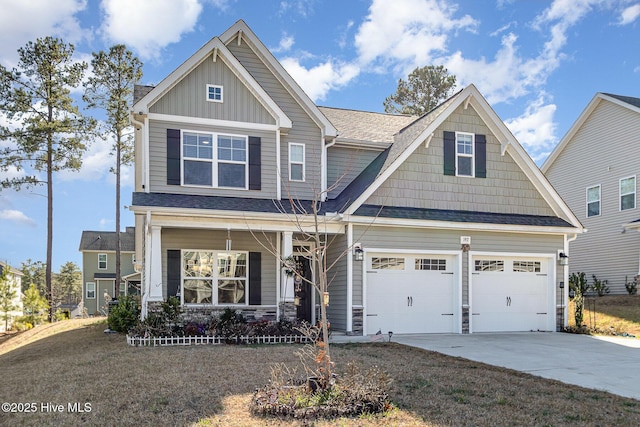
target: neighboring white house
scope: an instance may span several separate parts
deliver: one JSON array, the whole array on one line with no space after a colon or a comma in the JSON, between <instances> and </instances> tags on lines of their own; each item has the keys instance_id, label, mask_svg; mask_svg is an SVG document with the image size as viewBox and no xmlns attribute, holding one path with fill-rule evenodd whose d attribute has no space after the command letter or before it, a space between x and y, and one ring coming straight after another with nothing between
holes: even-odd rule
<instances>
[{"instance_id":1,"label":"neighboring white house","mask_svg":"<svg viewBox=\"0 0 640 427\"><path fill-rule=\"evenodd\" d=\"M544 163L541 169L588 231L569 244L570 272L585 272L590 283L594 274L601 280L606 280L611 293L626 294L625 281L632 281L639 273L640 235L637 231L640 224L640 211L638 207L637 182L640 175L640 98L602 93L597 93L592 99L570 129Z\"/></svg>"},{"instance_id":2,"label":"neighboring white house","mask_svg":"<svg viewBox=\"0 0 640 427\"><path fill-rule=\"evenodd\" d=\"M0 261L0 276L6 269L8 280L15 292L15 296L13 302L16 308L9 312L10 317L8 322L8 326L5 330L6 323L3 316L0 319L0 332L4 332L11 329L13 321L16 317L22 316L23 312L22 299L21 282L23 273L4 262ZM0 314L5 315L2 311L0 307Z\"/></svg>"},{"instance_id":3,"label":"neighboring white house","mask_svg":"<svg viewBox=\"0 0 640 427\"><path fill-rule=\"evenodd\" d=\"M177 296L188 311L207 315L231 307L253 318L295 317L315 322L320 298L329 299L328 316L332 329L351 334L396 333L461 333L540 330L554 331L566 325L566 269L560 263L560 254L568 250L568 242L584 228L474 85L465 87L421 118L316 106L245 22L239 21L220 35L213 38L155 87L137 87L132 117L135 127L135 188L130 209L135 213L136 257L141 269L143 314L150 311L168 297ZM294 257L298 273L312 279L315 243L328 248L327 263L332 265L328 295L322 295L289 278L281 260ZM308 213L298 216L304 225L313 223L312 199L323 191L322 203L316 205L324 237L319 243L306 240L292 219L290 198Z\"/></svg>"}]
</instances>

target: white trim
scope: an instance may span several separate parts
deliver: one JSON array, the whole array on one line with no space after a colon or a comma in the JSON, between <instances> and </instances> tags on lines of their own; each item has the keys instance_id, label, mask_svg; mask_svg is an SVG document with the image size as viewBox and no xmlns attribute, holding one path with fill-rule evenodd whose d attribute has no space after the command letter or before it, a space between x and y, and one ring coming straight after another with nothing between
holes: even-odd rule
<instances>
[{"instance_id":1,"label":"white trim","mask_svg":"<svg viewBox=\"0 0 640 427\"><path fill-rule=\"evenodd\" d=\"M556 321L557 279L556 253L503 252L495 251L469 251L467 271L469 276L468 281L469 315L469 334L473 333L473 285L474 257L488 256L506 258L535 258L547 260L547 297L546 306L548 311L546 322L548 331L556 332ZM565 287L568 291L568 282Z\"/></svg>"},{"instance_id":2,"label":"white trim","mask_svg":"<svg viewBox=\"0 0 640 427\"><path fill-rule=\"evenodd\" d=\"M469 103L481 118L497 140L501 143L504 155L508 150L511 156L553 211L557 215L566 220L574 226L572 233L585 231L581 223L562 199L506 126L498 116L473 84L471 84L461 91L449 105L425 128L393 163L381 174L374 181L361 196L357 198L345 212L347 214L353 214L427 138L430 134L436 131L439 127L461 104L469 99Z\"/></svg>"},{"instance_id":3,"label":"white trim","mask_svg":"<svg viewBox=\"0 0 640 427\"><path fill-rule=\"evenodd\" d=\"M147 119L172 123L177 123L181 125L187 124L194 125L200 125L210 127L225 127L246 130L269 131L277 131L280 129L277 125L247 122L214 119L173 115L156 113L150 113L147 115Z\"/></svg>"},{"instance_id":4,"label":"white trim","mask_svg":"<svg viewBox=\"0 0 640 427\"><path fill-rule=\"evenodd\" d=\"M349 250L347 253L347 268L346 287L347 297L346 306L347 304L346 313L346 328L347 332L353 332L353 243L353 224L349 223L346 227L347 247ZM366 259L363 259L362 263L366 263Z\"/></svg>"},{"instance_id":5,"label":"white trim","mask_svg":"<svg viewBox=\"0 0 640 427\"><path fill-rule=\"evenodd\" d=\"M623 211L622 206L622 198L623 196L632 194L634 195L633 200L633 207L631 208L623 209L626 210L631 210L636 208L636 204L637 184L636 175L633 175L625 177L619 179L619 211ZM634 188L632 193L628 193L622 194L622 181L630 179L633 178Z\"/></svg>"},{"instance_id":6,"label":"white trim","mask_svg":"<svg viewBox=\"0 0 640 427\"><path fill-rule=\"evenodd\" d=\"M288 144L288 177L289 181L294 182L305 182L306 174L306 144L302 143L290 142ZM292 161L292 147L302 147L302 161ZM292 179L292 165L301 165L302 169L302 179Z\"/></svg>"},{"instance_id":7,"label":"white trim","mask_svg":"<svg viewBox=\"0 0 640 427\"><path fill-rule=\"evenodd\" d=\"M243 41L251 48L273 74L273 75L292 96L312 119L323 131L325 138L332 138L338 135L337 130L325 116L321 112L316 105L308 96L291 76L243 20L238 20L235 24L226 30L219 38L226 44L230 43L236 34L240 33Z\"/></svg>"},{"instance_id":8,"label":"white trim","mask_svg":"<svg viewBox=\"0 0 640 427\"><path fill-rule=\"evenodd\" d=\"M596 108L603 100L608 101L619 106L640 114L640 108L627 103L615 98L606 95L600 92L597 92L568 131L544 162L541 168L542 172L546 174L555 161L562 152L566 146L573 138L590 116Z\"/></svg>"},{"instance_id":9,"label":"white trim","mask_svg":"<svg viewBox=\"0 0 640 427\"><path fill-rule=\"evenodd\" d=\"M281 200L282 194L282 190L281 167L281 159L282 155L281 150L281 132L278 128L276 131L276 172L277 170L276 177L276 200Z\"/></svg>"},{"instance_id":10,"label":"white trim","mask_svg":"<svg viewBox=\"0 0 640 427\"><path fill-rule=\"evenodd\" d=\"M222 85L206 84L206 100L209 102L219 103L223 103L224 101L224 89ZM213 89L220 89L220 99L215 99L210 98L210 89ZM214 63L217 52L217 48L215 48L214 51Z\"/></svg>"},{"instance_id":11,"label":"white trim","mask_svg":"<svg viewBox=\"0 0 640 427\"><path fill-rule=\"evenodd\" d=\"M226 46L218 37L214 37L171 73L164 79L153 89L134 105L133 110L137 112L145 113L149 113L149 108L184 78L199 65L213 54L215 49L216 54L216 58L221 58L238 78L256 98L270 113L275 118L278 127L292 128L292 121L282 110L278 105L266 92L262 87L231 53Z\"/></svg>"},{"instance_id":12,"label":"white trim","mask_svg":"<svg viewBox=\"0 0 640 427\"><path fill-rule=\"evenodd\" d=\"M597 217L602 215L602 187L600 183L595 185L587 186L585 190L585 218ZM589 190L597 187L599 190L599 198L598 200L599 206L598 215L589 215ZM592 203L596 201L594 200Z\"/></svg>"}]
</instances>

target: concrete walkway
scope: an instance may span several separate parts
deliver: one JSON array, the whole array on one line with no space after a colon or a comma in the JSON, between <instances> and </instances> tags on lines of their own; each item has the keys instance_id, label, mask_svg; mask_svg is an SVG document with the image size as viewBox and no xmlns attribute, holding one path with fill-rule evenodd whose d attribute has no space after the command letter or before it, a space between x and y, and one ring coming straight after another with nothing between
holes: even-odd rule
<instances>
[{"instance_id":1,"label":"concrete walkway","mask_svg":"<svg viewBox=\"0 0 640 427\"><path fill-rule=\"evenodd\" d=\"M502 333L458 335L421 334L411 335L393 335L391 340L402 344L515 370L588 388L607 391L615 394L640 400L640 339L616 337L595 337L584 335L561 333L532 333ZM333 342L361 341L372 341L369 337L344 337L332 337ZM388 341L388 336L384 336L384 341Z\"/></svg>"}]
</instances>

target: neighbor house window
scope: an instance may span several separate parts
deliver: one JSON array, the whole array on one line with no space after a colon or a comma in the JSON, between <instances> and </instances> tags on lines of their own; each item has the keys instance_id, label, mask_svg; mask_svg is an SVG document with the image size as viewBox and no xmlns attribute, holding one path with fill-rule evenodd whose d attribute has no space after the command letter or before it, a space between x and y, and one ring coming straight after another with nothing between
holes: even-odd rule
<instances>
[{"instance_id":1,"label":"neighbor house window","mask_svg":"<svg viewBox=\"0 0 640 427\"><path fill-rule=\"evenodd\" d=\"M292 181L305 181L305 145L297 143L289 143L289 179Z\"/></svg>"},{"instance_id":2,"label":"neighbor house window","mask_svg":"<svg viewBox=\"0 0 640 427\"><path fill-rule=\"evenodd\" d=\"M95 283L93 282L87 282L86 285L86 298L89 299L95 299Z\"/></svg>"},{"instance_id":3,"label":"neighbor house window","mask_svg":"<svg viewBox=\"0 0 640 427\"><path fill-rule=\"evenodd\" d=\"M247 149L247 136L192 132L184 131L182 135L183 184L188 185L235 188L246 189L248 180Z\"/></svg>"},{"instance_id":4,"label":"neighbor house window","mask_svg":"<svg viewBox=\"0 0 640 427\"><path fill-rule=\"evenodd\" d=\"M456 132L456 171L458 176L474 176L474 134L466 133Z\"/></svg>"},{"instance_id":5,"label":"neighbor house window","mask_svg":"<svg viewBox=\"0 0 640 427\"><path fill-rule=\"evenodd\" d=\"M107 269L107 254L98 254L98 269Z\"/></svg>"},{"instance_id":6,"label":"neighbor house window","mask_svg":"<svg viewBox=\"0 0 640 427\"><path fill-rule=\"evenodd\" d=\"M208 84L206 87L207 89L207 100L213 102L223 102L223 87L221 86Z\"/></svg>"},{"instance_id":7,"label":"neighbor house window","mask_svg":"<svg viewBox=\"0 0 640 427\"><path fill-rule=\"evenodd\" d=\"M635 209L636 189L636 180L635 176L631 177L620 179L619 191L620 195L620 210Z\"/></svg>"},{"instance_id":8,"label":"neighbor house window","mask_svg":"<svg viewBox=\"0 0 640 427\"><path fill-rule=\"evenodd\" d=\"M231 252L221 251L183 251L182 260L183 265L182 286L181 294L185 304L212 304L216 305L235 304L246 304L248 300L247 295L247 279L248 253L235 251Z\"/></svg>"},{"instance_id":9,"label":"neighbor house window","mask_svg":"<svg viewBox=\"0 0 640 427\"><path fill-rule=\"evenodd\" d=\"M600 185L596 185L598 186L588 187L586 192L587 204L587 217L597 216L600 215L601 207L600 208L601 198L601 189Z\"/></svg>"}]
</instances>

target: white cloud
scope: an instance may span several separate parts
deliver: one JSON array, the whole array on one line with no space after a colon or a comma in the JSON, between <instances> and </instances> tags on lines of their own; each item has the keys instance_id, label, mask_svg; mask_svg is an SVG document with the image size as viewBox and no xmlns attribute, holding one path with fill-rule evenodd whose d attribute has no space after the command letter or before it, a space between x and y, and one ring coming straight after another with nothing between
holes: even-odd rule
<instances>
[{"instance_id":1,"label":"white cloud","mask_svg":"<svg viewBox=\"0 0 640 427\"><path fill-rule=\"evenodd\" d=\"M54 1L46 0L35 1L15 0L3 0L0 16L0 61L4 65L17 63L17 49L24 46L28 41L33 41L37 38L50 35L62 38L66 43L77 43L86 38L91 38L91 33L87 30L83 30L75 15L85 9L87 4L87 0L58 0Z\"/></svg>"},{"instance_id":2,"label":"white cloud","mask_svg":"<svg viewBox=\"0 0 640 427\"><path fill-rule=\"evenodd\" d=\"M37 225L36 221L30 218L22 212L18 210L9 209L0 210L0 219L6 221L10 221L14 222L18 224L25 225L31 227L36 227Z\"/></svg>"},{"instance_id":3,"label":"white cloud","mask_svg":"<svg viewBox=\"0 0 640 427\"><path fill-rule=\"evenodd\" d=\"M335 89L345 86L360 73L360 68L352 64L336 62L330 60L310 68L306 68L301 64L297 58L285 58L280 61L283 66L314 102L324 99L329 91Z\"/></svg>"},{"instance_id":4,"label":"white cloud","mask_svg":"<svg viewBox=\"0 0 640 427\"><path fill-rule=\"evenodd\" d=\"M640 15L640 3L631 6L623 10L620 17L619 25L626 25L634 22Z\"/></svg>"},{"instance_id":5,"label":"white cloud","mask_svg":"<svg viewBox=\"0 0 640 427\"><path fill-rule=\"evenodd\" d=\"M102 30L105 38L112 42L126 43L129 47L136 50L142 59L155 59L159 57L162 48L170 44L179 42L184 34L192 31L202 10L202 5L196 0L154 0L152 8L147 2L124 0L104 0L101 5L105 16Z\"/></svg>"},{"instance_id":6,"label":"white cloud","mask_svg":"<svg viewBox=\"0 0 640 427\"><path fill-rule=\"evenodd\" d=\"M281 39L277 48L270 49L273 53L277 53L286 52L290 50L293 45L294 45L295 41L294 37L284 33Z\"/></svg>"},{"instance_id":7,"label":"white cloud","mask_svg":"<svg viewBox=\"0 0 640 427\"><path fill-rule=\"evenodd\" d=\"M525 112L521 116L504 121L505 123L517 139L528 151L536 162L543 160L557 141L555 134L556 128L554 121L554 115L557 108L555 104L549 103L545 103L546 96L543 92L538 98L528 105Z\"/></svg>"},{"instance_id":8,"label":"white cloud","mask_svg":"<svg viewBox=\"0 0 640 427\"><path fill-rule=\"evenodd\" d=\"M109 135L107 140L98 139L89 142L89 146L83 155L82 165L80 171L63 170L56 174L56 178L62 181L72 181L76 180L93 181L99 180L109 173L110 168L116 163L111 153L111 148L113 145L113 137Z\"/></svg>"},{"instance_id":9,"label":"white cloud","mask_svg":"<svg viewBox=\"0 0 640 427\"><path fill-rule=\"evenodd\" d=\"M446 53L449 34L460 30L475 31L478 22L467 14L459 18L454 17L457 10L455 6L449 5L444 1L432 0L398 0L391 2L380 0L374 0L365 21L359 28L355 38L361 66L374 64L381 73L389 64L404 74L418 66L432 63L433 55Z\"/></svg>"}]
</instances>

